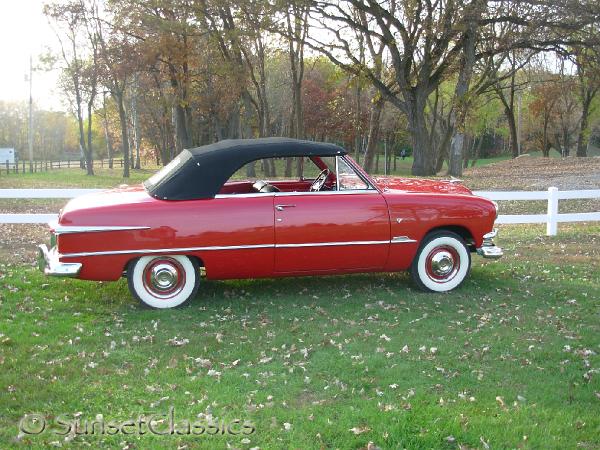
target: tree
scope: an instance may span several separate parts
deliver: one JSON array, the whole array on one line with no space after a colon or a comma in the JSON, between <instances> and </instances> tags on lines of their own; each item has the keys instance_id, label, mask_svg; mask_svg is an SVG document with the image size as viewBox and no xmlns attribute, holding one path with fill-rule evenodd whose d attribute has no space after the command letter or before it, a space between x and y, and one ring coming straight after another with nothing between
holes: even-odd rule
<instances>
[{"instance_id":1,"label":"tree","mask_svg":"<svg viewBox=\"0 0 600 450\"><path fill-rule=\"evenodd\" d=\"M549 128L553 120L558 99L560 86L553 77L542 81L532 89L534 98L530 105L530 110L534 117L541 121L541 129L540 146L544 157L548 157L551 146L549 132Z\"/></svg>"},{"instance_id":2,"label":"tree","mask_svg":"<svg viewBox=\"0 0 600 450\"><path fill-rule=\"evenodd\" d=\"M519 70L526 64L523 62L519 62L515 52L511 52L511 54L508 58L508 75L504 77L497 76L497 80L494 84L492 88L498 98L502 103L510 134L510 144L512 157L515 158L521 153L519 129L517 122L517 110L522 93L529 82L525 79L518 80Z\"/></svg>"},{"instance_id":3,"label":"tree","mask_svg":"<svg viewBox=\"0 0 600 450\"><path fill-rule=\"evenodd\" d=\"M322 33L313 35L307 42L310 47L323 53L350 73L366 77L381 93L383 97L407 116L414 154L413 175L429 175L435 173L436 155L432 145L426 119L427 100L444 81L457 71L457 67L463 67L462 86L457 89L457 98L463 98L467 89L471 62L483 60L512 51L526 49L541 51L582 40L572 38L572 34L581 26L592 22L597 15L598 5L590 0L579 4L570 3L560 4L524 0L516 7L510 2L491 2L475 0L468 3L441 0L435 3L414 2L410 0L339 0L334 2L313 1L312 18L323 29L329 31L329 38L322 38ZM381 77L373 70L373 66L360 61L359 52L348 29L381 42L390 58L389 70L384 70ZM494 45L476 49L474 57L468 55L473 49L469 36L474 33ZM364 14L368 21L357 19L352 12L357 10ZM454 115L454 122L462 121L463 113ZM462 147L456 139L457 154ZM503 39L490 39L500 33ZM556 21L557 15L564 20ZM459 130L462 124L455 123Z\"/></svg>"},{"instance_id":4,"label":"tree","mask_svg":"<svg viewBox=\"0 0 600 450\"><path fill-rule=\"evenodd\" d=\"M560 62L560 72L556 79L557 86L555 110L556 116L553 124L554 134L554 146L560 152L563 157L569 156L571 149L575 143L573 136L577 131L578 126L580 119L578 108L576 79L566 72L564 60Z\"/></svg>"},{"instance_id":5,"label":"tree","mask_svg":"<svg viewBox=\"0 0 600 450\"><path fill-rule=\"evenodd\" d=\"M96 8L95 2L86 0L72 0L63 4L44 5L44 13L54 26L55 33L60 43L61 53L63 63L64 81L63 86L65 94L70 98L78 122L80 139L80 145L88 175L93 175L92 122L94 105L98 89L98 37L89 20L91 12ZM84 102L87 107L87 118L83 115ZM84 123L87 119L87 144Z\"/></svg>"},{"instance_id":6,"label":"tree","mask_svg":"<svg viewBox=\"0 0 600 450\"><path fill-rule=\"evenodd\" d=\"M586 144L589 122L589 117L592 110L592 104L600 89L600 54L596 51L581 47L578 47L574 49L572 60L576 66L577 84L578 98L580 102L581 112L577 141L577 149L576 156L583 157L587 156L587 148Z\"/></svg>"},{"instance_id":7,"label":"tree","mask_svg":"<svg viewBox=\"0 0 600 450\"><path fill-rule=\"evenodd\" d=\"M327 43L316 37L311 37L308 42L311 47L324 53L334 62L353 74L367 78L380 91L381 97L402 111L407 117L412 139L414 159L413 174L420 175L434 174L436 158L432 148L426 122L426 112L427 100L448 74L451 66L460 54L464 38L461 31L462 7L451 1L441 1L436 5L412 2L408 0L378 2L374 0L350 0L331 3L318 2L313 5L314 18L321 27L329 31L335 38ZM346 26L383 46L390 59L390 70L379 70L377 65L361 63L354 45L344 33ZM353 11L359 11L357 18ZM338 56L343 51L344 58Z\"/></svg>"}]
</instances>

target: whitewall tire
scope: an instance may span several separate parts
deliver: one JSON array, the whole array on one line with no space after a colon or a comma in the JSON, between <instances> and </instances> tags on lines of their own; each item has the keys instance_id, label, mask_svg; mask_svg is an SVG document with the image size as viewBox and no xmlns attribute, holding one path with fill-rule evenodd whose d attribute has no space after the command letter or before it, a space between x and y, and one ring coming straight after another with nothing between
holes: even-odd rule
<instances>
[{"instance_id":1,"label":"whitewall tire","mask_svg":"<svg viewBox=\"0 0 600 450\"><path fill-rule=\"evenodd\" d=\"M199 287L200 277L198 264L195 259L182 255L158 255L154 256L144 256L130 263L127 274L129 289L138 300L148 307L161 309L178 307L182 305L195 296Z\"/></svg>"},{"instance_id":2,"label":"whitewall tire","mask_svg":"<svg viewBox=\"0 0 600 450\"><path fill-rule=\"evenodd\" d=\"M413 261L411 268L411 275L416 285L422 290L436 292L444 292L449 291L459 286L469 274L471 265L471 257L470 252L463 238L455 233L447 231L436 231L425 237Z\"/></svg>"}]
</instances>

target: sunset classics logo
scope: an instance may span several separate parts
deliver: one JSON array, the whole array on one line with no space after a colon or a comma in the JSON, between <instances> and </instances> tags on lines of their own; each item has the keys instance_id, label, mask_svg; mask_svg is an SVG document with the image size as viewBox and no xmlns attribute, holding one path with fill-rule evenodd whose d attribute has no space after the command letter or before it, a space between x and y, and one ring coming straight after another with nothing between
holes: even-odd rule
<instances>
[{"instance_id":1,"label":"sunset classics logo","mask_svg":"<svg viewBox=\"0 0 600 450\"><path fill-rule=\"evenodd\" d=\"M237 419L226 420L213 417L195 418L197 419L177 418L174 406L170 407L167 413L142 414L134 418L122 420L106 419L99 413L94 420L67 414L62 414L49 418L42 414L33 413L24 415L18 423L19 432L25 435L37 435L49 433L61 436L74 435L143 435L147 434L160 435L209 435L250 435L255 433L256 429L252 421Z\"/></svg>"}]
</instances>

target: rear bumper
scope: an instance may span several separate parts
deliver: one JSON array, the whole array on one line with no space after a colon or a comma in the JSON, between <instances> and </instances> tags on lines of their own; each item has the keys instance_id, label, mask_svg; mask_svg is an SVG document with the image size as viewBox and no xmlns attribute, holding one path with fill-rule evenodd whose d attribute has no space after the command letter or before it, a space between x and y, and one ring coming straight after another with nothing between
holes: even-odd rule
<instances>
[{"instance_id":1,"label":"rear bumper","mask_svg":"<svg viewBox=\"0 0 600 450\"><path fill-rule=\"evenodd\" d=\"M48 276L67 277L77 277L82 267L82 263L64 263L59 261L59 256L55 246L51 250L44 244L38 246L38 268Z\"/></svg>"},{"instance_id":2,"label":"rear bumper","mask_svg":"<svg viewBox=\"0 0 600 450\"><path fill-rule=\"evenodd\" d=\"M493 231L483 236L483 242L481 247L477 249L477 254L485 258L490 259L500 259L503 255L503 250L499 247L494 244L493 240L497 234L497 229L494 229Z\"/></svg>"}]
</instances>

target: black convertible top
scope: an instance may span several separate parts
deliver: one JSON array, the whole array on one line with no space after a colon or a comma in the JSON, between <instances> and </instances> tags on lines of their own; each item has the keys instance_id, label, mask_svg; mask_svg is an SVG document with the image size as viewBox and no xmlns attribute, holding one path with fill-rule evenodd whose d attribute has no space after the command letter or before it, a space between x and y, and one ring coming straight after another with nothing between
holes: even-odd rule
<instances>
[{"instance_id":1,"label":"black convertible top","mask_svg":"<svg viewBox=\"0 0 600 450\"><path fill-rule=\"evenodd\" d=\"M144 184L149 193L157 198L168 200L187 200L209 198L214 197L225 183L235 172L246 164L260 159L276 157L325 156L344 155L348 153L342 148L334 144L276 137L272 138L225 140L212 144L182 151L174 160L150 178Z\"/></svg>"}]
</instances>

